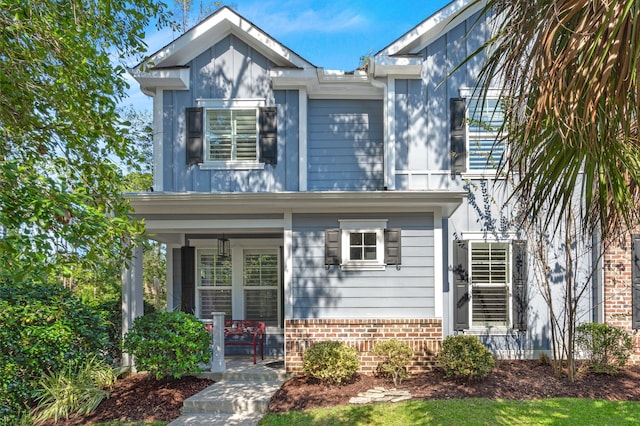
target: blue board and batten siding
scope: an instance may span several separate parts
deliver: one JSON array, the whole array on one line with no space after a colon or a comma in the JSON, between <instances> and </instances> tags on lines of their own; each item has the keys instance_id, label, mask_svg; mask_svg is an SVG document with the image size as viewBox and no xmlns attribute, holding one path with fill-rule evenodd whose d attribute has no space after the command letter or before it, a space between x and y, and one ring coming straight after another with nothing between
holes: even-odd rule
<instances>
[{"instance_id":1,"label":"blue board and batten siding","mask_svg":"<svg viewBox=\"0 0 640 426\"><path fill-rule=\"evenodd\" d=\"M293 280L291 285L294 319L317 318L430 318L435 315L434 248L434 219L432 213L418 213L386 214L293 214ZM402 237L402 265L398 268L388 265L384 271L342 271L339 266L325 267L324 262L324 230L338 227L340 219L387 219L388 228L400 228Z\"/></svg>"},{"instance_id":2,"label":"blue board and batten siding","mask_svg":"<svg viewBox=\"0 0 640 426\"><path fill-rule=\"evenodd\" d=\"M419 79L396 79L394 104L395 174L396 190L441 190L446 189L459 190L462 181L449 173L451 165L449 134L449 99L460 97L460 90L474 87L480 67L480 59L476 57L470 59L453 72L469 55L480 47L488 35L487 25L478 21L478 16L474 15L462 23L452 28L448 28L446 32L423 49L420 53L423 57L423 70Z\"/></svg>"},{"instance_id":3,"label":"blue board and batten siding","mask_svg":"<svg viewBox=\"0 0 640 426\"><path fill-rule=\"evenodd\" d=\"M270 61L235 36L229 35L201 54L189 63L192 84L191 91L163 91L163 153L164 173L163 190L169 192L274 192L298 190L299 162L299 98L297 90L272 91L269 77ZM263 99L267 105L277 106L278 157L276 165L266 165L261 170L206 170L197 165L186 166L185 131L185 109L196 106L199 99L227 100L232 99Z\"/></svg>"},{"instance_id":4,"label":"blue board and batten siding","mask_svg":"<svg viewBox=\"0 0 640 426\"><path fill-rule=\"evenodd\" d=\"M383 155L384 151L383 140L383 101L351 100L320 100L310 99L308 105L308 190L313 191L338 190L348 191L383 190Z\"/></svg>"}]
</instances>

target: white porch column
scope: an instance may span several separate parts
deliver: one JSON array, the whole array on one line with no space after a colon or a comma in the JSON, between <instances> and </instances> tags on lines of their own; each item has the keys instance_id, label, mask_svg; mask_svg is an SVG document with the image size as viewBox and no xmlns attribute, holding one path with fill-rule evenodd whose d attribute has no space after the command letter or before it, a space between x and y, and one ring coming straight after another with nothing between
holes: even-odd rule
<instances>
[{"instance_id":1,"label":"white porch column","mask_svg":"<svg viewBox=\"0 0 640 426\"><path fill-rule=\"evenodd\" d=\"M133 247L133 253L132 257L126 264L122 274L122 338L130 330L136 318L143 315L143 282L142 278L143 268L142 264L143 254L142 247ZM133 367L133 361L131 355L123 352L122 365Z\"/></svg>"}]
</instances>

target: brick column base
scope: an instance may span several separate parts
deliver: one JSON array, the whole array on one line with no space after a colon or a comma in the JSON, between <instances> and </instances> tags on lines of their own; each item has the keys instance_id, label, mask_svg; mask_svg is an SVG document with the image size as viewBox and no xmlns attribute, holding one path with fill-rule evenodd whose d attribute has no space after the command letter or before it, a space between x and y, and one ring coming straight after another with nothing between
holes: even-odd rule
<instances>
[{"instance_id":1,"label":"brick column base","mask_svg":"<svg viewBox=\"0 0 640 426\"><path fill-rule=\"evenodd\" d=\"M414 357L408 367L410 375L432 370L435 365L437 355L441 349L442 337L442 319L430 319L325 319L285 320L285 339L286 371L290 374L302 374L303 355L305 350L314 343L328 340L339 341L355 348L358 353L360 364L359 372L366 374L374 374L379 364L382 360L372 354L373 348L377 342L393 339L397 339L409 345L414 351Z\"/></svg>"}]
</instances>

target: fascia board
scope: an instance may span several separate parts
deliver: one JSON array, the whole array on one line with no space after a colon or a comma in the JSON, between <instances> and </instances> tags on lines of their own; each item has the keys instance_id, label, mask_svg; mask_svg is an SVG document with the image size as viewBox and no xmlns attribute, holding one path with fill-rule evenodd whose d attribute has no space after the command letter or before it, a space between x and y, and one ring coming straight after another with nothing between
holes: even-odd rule
<instances>
[{"instance_id":1,"label":"fascia board","mask_svg":"<svg viewBox=\"0 0 640 426\"><path fill-rule=\"evenodd\" d=\"M153 91L157 88L165 90L189 90L190 86L190 68L182 67L181 68L163 69L154 69L146 71L140 71L130 70L133 77L140 85L141 89L144 91Z\"/></svg>"},{"instance_id":2,"label":"fascia board","mask_svg":"<svg viewBox=\"0 0 640 426\"><path fill-rule=\"evenodd\" d=\"M424 58L421 56L402 56L398 57L380 56L376 56L372 62L373 69L372 74L376 77L385 77L389 75L404 77L402 76L410 76L419 77L421 74Z\"/></svg>"},{"instance_id":3,"label":"fascia board","mask_svg":"<svg viewBox=\"0 0 640 426\"><path fill-rule=\"evenodd\" d=\"M311 64L295 53L274 39L255 25L228 8L224 7L164 47L153 54L135 69L139 69L144 66L149 67L172 67L185 65L218 41L230 34L236 35L261 53L278 66L297 67L301 68L311 66Z\"/></svg>"},{"instance_id":4,"label":"fascia board","mask_svg":"<svg viewBox=\"0 0 640 426\"><path fill-rule=\"evenodd\" d=\"M383 49L374 55L375 57L382 56L390 56L416 53L424 48L443 35L447 28L451 28L467 19L482 9L485 5L487 1L463 0L454 0Z\"/></svg>"},{"instance_id":5,"label":"fascia board","mask_svg":"<svg viewBox=\"0 0 640 426\"><path fill-rule=\"evenodd\" d=\"M308 68L303 70L280 69L272 70L270 75L273 89L296 89L304 87L309 98L321 99L325 98L344 99L355 99L353 98L380 100L384 97L383 89L372 86L370 78L365 72L346 73L338 71L325 70L321 68Z\"/></svg>"}]
</instances>

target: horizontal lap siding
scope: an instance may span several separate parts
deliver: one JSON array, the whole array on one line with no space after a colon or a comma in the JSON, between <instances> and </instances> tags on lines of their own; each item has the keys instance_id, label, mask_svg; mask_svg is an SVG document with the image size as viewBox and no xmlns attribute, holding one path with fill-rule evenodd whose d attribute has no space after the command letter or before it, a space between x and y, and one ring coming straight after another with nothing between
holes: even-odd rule
<instances>
[{"instance_id":1,"label":"horizontal lap siding","mask_svg":"<svg viewBox=\"0 0 640 426\"><path fill-rule=\"evenodd\" d=\"M345 100L310 100L308 112L308 190L366 190L383 189L383 130L382 101Z\"/></svg>"},{"instance_id":2,"label":"horizontal lap siding","mask_svg":"<svg viewBox=\"0 0 640 426\"><path fill-rule=\"evenodd\" d=\"M293 215L293 292L294 318L424 318L434 315L434 278L433 215L429 213L390 215L386 214L353 214L321 215L317 214ZM339 219L355 219L388 219L387 227L402 229L402 264L399 270L390 265L383 271L342 271L339 266L324 267L324 229L339 228Z\"/></svg>"}]
</instances>

